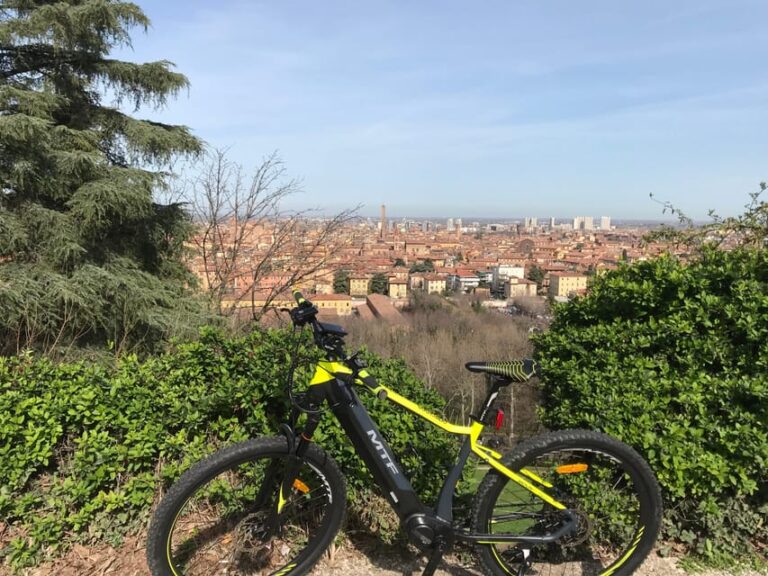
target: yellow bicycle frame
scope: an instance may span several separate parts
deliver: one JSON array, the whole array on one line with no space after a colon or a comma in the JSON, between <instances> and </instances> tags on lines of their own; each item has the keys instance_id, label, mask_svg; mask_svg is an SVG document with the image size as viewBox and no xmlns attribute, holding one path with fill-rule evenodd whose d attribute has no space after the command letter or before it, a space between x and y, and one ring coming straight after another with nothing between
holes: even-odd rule
<instances>
[{"instance_id":1,"label":"yellow bicycle frame","mask_svg":"<svg viewBox=\"0 0 768 576\"><path fill-rule=\"evenodd\" d=\"M485 426L479 422L474 422L469 426L457 425L446 421L426 410L415 403L383 385L379 384L370 391L380 396L384 396L390 401L421 417L436 426L452 434L464 436L469 436L471 450L482 460L486 462L493 468L556 509L565 510L565 506L535 484L545 488L552 488L551 484L530 471L523 469L518 473L505 466L501 461L502 455L495 451L482 445L478 441ZM323 384L335 378L339 375L352 375L353 371L343 363L328 361L320 361L317 365L309 386ZM370 375L363 369L355 383L365 386L361 378L366 378Z\"/></svg>"}]
</instances>

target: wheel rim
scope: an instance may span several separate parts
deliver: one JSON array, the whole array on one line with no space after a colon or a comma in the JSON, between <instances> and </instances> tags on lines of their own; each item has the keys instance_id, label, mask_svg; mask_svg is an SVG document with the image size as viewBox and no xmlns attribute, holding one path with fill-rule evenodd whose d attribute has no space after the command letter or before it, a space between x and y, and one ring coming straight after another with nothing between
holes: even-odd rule
<instances>
[{"instance_id":1,"label":"wheel rim","mask_svg":"<svg viewBox=\"0 0 768 576\"><path fill-rule=\"evenodd\" d=\"M582 449L563 449L548 452L529 460L522 469L536 483L544 483L545 489L576 514L577 527L571 534L550 545L496 544L491 546L492 554L506 572L516 576L609 576L630 560L644 532L641 517L641 489L636 475L617 457L598 450ZM492 509L487 519L487 531L494 534L511 533L520 535L541 536L557 531L568 520L565 514L542 501L513 482L502 480Z\"/></svg>"},{"instance_id":2,"label":"wheel rim","mask_svg":"<svg viewBox=\"0 0 768 576\"><path fill-rule=\"evenodd\" d=\"M198 576L214 574L247 575L287 574L309 555L311 543L322 533L329 520L332 497L330 486L323 473L310 463L304 462L274 528L272 523L279 484L282 480L286 462L286 455L264 455L258 459L232 465L220 471L201 486L186 500L176 517L167 539L167 551L169 563L175 576Z\"/></svg>"}]
</instances>

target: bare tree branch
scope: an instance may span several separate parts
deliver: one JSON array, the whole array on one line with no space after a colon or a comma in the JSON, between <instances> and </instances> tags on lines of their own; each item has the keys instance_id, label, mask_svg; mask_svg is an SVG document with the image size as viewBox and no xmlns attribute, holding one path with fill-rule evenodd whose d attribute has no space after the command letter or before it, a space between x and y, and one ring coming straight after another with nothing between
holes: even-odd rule
<instances>
[{"instance_id":1,"label":"bare tree branch","mask_svg":"<svg viewBox=\"0 0 768 576\"><path fill-rule=\"evenodd\" d=\"M193 239L198 259L197 266L212 304L218 313L231 314L242 308L250 308L252 319L259 320L272 304L292 286L317 278L323 274L329 255L353 237L344 230L349 222L356 218L357 208L343 211L329 218L321 218L314 210L296 211L283 210L282 204L290 196L301 191L301 182L288 177L284 163L276 153L265 156L250 177L240 165L229 160L226 148L209 151L198 177L193 180L187 191L189 204L198 230Z\"/></svg>"}]
</instances>

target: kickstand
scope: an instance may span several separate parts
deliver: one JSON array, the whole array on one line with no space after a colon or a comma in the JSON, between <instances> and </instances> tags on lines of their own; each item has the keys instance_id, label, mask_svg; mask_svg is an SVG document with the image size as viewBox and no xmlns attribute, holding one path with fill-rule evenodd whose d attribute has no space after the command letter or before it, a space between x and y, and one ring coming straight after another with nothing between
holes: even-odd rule
<instances>
[{"instance_id":1,"label":"kickstand","mask_svg":"<svg viewBox=\"0 0 768 576\"><path fill-rule=\"evenodd\" d=\"M437 568L447 547L445 541L442 539L438 539L435 544L435 546L427 564L422 572L422 576L433 576L433 575Z\"/></svg>"}]
</instances>

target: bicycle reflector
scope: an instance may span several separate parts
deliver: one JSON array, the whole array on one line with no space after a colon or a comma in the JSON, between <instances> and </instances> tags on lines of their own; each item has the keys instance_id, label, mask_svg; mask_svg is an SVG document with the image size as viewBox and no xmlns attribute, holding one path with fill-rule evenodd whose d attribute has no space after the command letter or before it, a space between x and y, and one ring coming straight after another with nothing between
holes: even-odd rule
<instances>
[{"instance_id":1,"label":"bicycle reflector","mask_svg":"<svg viewBox=\"0 0 768 576\"><path fill-rule=\"evenodd\" d=\"M560 474L568 474L579 473L584 472L588 470L588 465L584 463L575 463L577 464L562 465L555 468L556 472Z\"/></svg>"},{"instance_id":2,"label":"bicycle reflector","mask_svg":"<svg viewBox=\"0 0 768 576\"><path fill-rule=\"evenodd\" d=\"M300 479L296 478L293 483L293 487L304 494L307 494L310 490L309 486L302 481Z\"/></svg>"},{"instance_id":3,"label":"bicycle reflector","mask_svg":"<svg viewBox=\"0 0 768 576\"><path fill-rule=\"evenodd\" d=\"M497 409L497 412L495 420L495 429L498 430L503 426L504 416L504 411L501 409Z\"/></svg>"}]
</instances>

